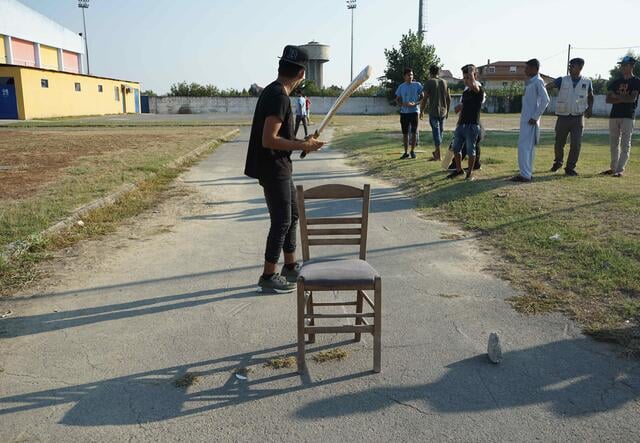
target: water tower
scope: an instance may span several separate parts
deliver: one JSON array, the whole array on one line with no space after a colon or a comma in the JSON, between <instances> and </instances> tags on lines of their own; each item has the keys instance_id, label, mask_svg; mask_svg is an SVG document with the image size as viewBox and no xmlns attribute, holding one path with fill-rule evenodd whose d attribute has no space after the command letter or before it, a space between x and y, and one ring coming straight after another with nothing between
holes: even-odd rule
<instances>
[{"instance_id":1,"label":"water tower","mask_svg":"<svg viewBox=\"0 0 640 443\"><path fill-rule=\"evenodd\" d=\"M315 82L317 86L321 88L324 87L323 80L323 64L329 61L329 46L321 44L315 41L312 41L307 44L300 46L308 52L309 56L308 68L306 74L306 78Z\"/></svg>"}]
</instances>

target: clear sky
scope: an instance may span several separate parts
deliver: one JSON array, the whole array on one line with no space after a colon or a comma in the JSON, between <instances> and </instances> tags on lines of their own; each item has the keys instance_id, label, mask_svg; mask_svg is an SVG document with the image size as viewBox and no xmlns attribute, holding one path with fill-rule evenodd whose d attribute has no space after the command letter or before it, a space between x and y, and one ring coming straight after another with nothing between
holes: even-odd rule
<instances>
[{"instance_id":1,"label":"clear sky","mask_svg":"<svg viewBox=\"0 0 640 443\"><path fill-rule=\"evenodd\" d=\"M350 57L350 16L345 0L135 0L92 0L87 16L91 69L94 74L143 81L143 87L164 94L172 83L182 81L210 83L222 88L248 88L252 82L264 86L275 78L278 57L286 43L301 44L314 40L331 46L331 61L325 65L325 83L344 86L349 83ZM509 0L458 1L428 0L428 42L433 43L446 68L459 77L459 67L467 63L485 64L487 60L526 60L537 56L542 62L542 73L555 76L565 73L568 44L581 48L624 47L617 50L575 50L571 55L586 58L585 75L608 77L609 70L630 46L640 53L640 34L638 30L640 0L539 0L535 1ZM418 0L359 0L355 15L355 71L371 63L377 76L382 75L385 66L384 49L397 46L402 34L417 29ZM76 0L20 0L72 30L82 31L82 21Z\"/></svg>"}]
</instances>

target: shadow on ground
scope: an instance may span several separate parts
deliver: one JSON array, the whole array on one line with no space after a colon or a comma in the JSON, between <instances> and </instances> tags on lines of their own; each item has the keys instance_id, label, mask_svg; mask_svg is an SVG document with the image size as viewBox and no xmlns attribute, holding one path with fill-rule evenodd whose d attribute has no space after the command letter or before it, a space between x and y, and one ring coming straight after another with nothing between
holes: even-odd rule
<instances>
[{"instance_id":1,"label":"shadow on ground","mask_svg":"<svg viewBox=\"0 0 640 443\"><path fill-rule=\"evenodd\" d=\"M456 362L446 367L447 371L442 377L431 383L396 386L376 387L355 393L343 394L312 402L296 412L299 418L311 420L333 417L341 417L380 411L398 404L409 406L425 414L448 414L500 410L537 405L545 405L557 416L581 417L618 409L629 403L637 402L640 397L640 376L637 363L630 361L625 365L624 360L591 354L587 349L593 345L588 338L578 338L505 353L503 364L497 365L490 364L484 354Z\"/></svg>"},{"instance_id":2,"label":"shadow on ground","mask_svg":"<svg viewBox=\"0 0 640 443\"><path fill-rule=\"evenodd\" d=\"M312 381L308 373L300 375L290 368L283 372L267 372L263 378L252 379L251 372L246 380L239 380L234 373L239 369L256 365L261 366L274 356L293 355L295 343L262 350L151 371L90 383L0 398L0 416L60 405L73 405L61 420L61 424L72 426L93 426L139 424L155 422L192 415L303 390L344 382L369 375L369 371L346 375L324 380ZM188 374L201 382L188 388L176 386L176 381L184 379ZM208 376L216 381L222 379L222 383L214 388L197 388L208 384ZM315 347L314 351L346 344L350 341Z\"/></svg>"},{"instance_id":3,"label":"shadow on ground","mask_svg":"<svg viewBox=\"0 0 640 443\"><path fill-rule=\"evenodd\" d=\"M379 386L353 393L335 395L308 403L295 413L298 418L310 420L377 412L399 404L429 415L488 411L537 405L546 406L558 417L581 417L617 409L640 398L640 376L635 365L626 365L605 355L595 355L585 349L592 344L581 338L551 343L506 353L502 365L491 365L483 354L448 365L443 376L431 383L397 386ZM71 426L91 426L141 424L183 417L300 391L304 391L341 383L367 376L378 378L368 371L325 379L313 380L308 373L299 375L289 369L282 373L264 372L246 380L239 380L234 373L237 369L264 364L271 355L293 355L294 343L277 347L78 385L0 398L0 416L60 405L72 405L59 423ZM175 382L189 374L202 382L187 388L176 387ZM318 346L314 351L347 343Z\"/></svg>"}]
</instances>

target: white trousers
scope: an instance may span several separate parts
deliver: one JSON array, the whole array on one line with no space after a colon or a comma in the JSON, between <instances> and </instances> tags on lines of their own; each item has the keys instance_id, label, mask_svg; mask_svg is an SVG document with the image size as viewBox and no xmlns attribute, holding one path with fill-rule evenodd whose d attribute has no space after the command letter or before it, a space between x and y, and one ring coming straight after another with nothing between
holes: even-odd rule
<instances>
[{"instance_id":1,"label":"white trousers","mask_svg":"<svg viewBox=\"0 0 640 443\"><path fill-rule=\"evenodd\" d=\"M521 122L518 143L518 160L520 175L525 178L531 179L533 172L533 168L535 153L535 147L539 141L540 129L538 125L531 125L527 122Z\"/></svg>"}]
</instances>

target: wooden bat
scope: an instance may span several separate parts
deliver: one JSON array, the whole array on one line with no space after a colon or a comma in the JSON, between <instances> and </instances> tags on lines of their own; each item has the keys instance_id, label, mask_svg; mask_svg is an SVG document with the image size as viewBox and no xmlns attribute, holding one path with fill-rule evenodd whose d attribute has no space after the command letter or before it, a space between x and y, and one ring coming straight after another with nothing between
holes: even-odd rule
<instances>
[{"instance_id":1,"label":"wooden bat","mask_svg":"<svg viewBox=\"0 0 640 443\"><path fill-rule=\"evenodd\" d=\"M327 126L330 121L337 112L338 110L359 87L370 78L373 72L373 68L369 65L363 69L354 79L340 95L325 116L317 130L314 133L312 137L317 138ZM300 158L306 157L307 152L301 152Z\"/></svg>"}]
</instances>

